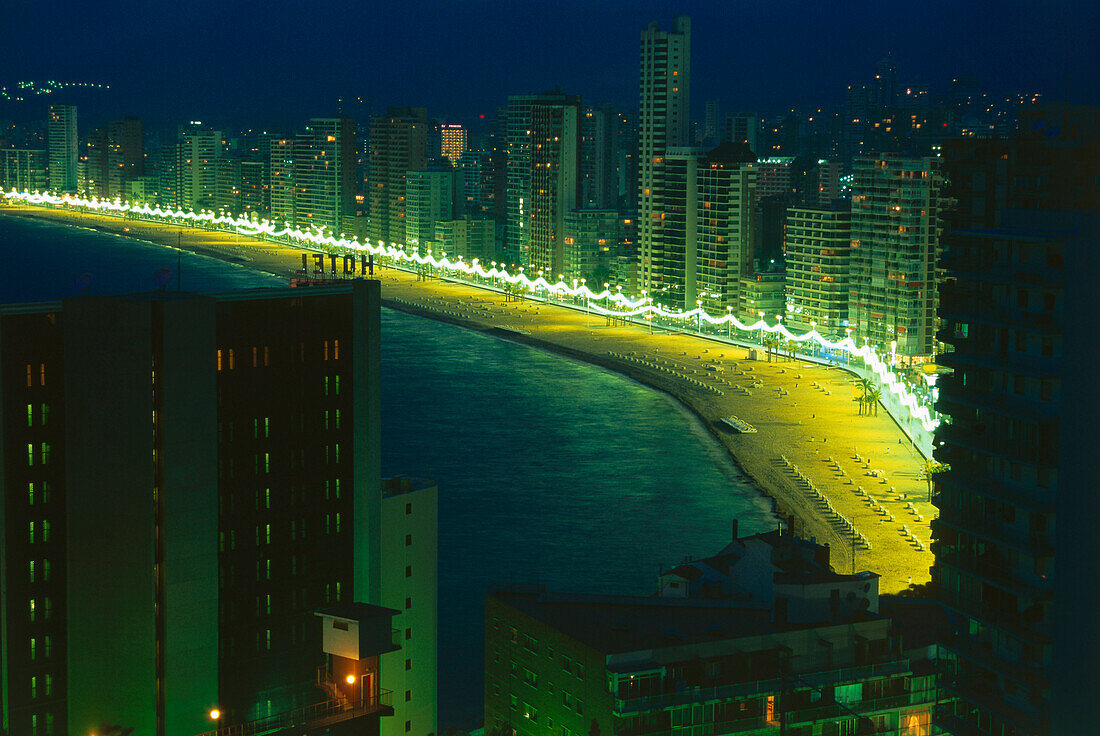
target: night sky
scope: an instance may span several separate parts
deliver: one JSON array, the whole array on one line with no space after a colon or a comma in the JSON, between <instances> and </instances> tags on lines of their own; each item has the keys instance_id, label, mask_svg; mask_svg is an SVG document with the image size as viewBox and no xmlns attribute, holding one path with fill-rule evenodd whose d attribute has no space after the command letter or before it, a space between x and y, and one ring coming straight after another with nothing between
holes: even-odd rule
<instances>
[{"instance_id":1,"label":"night sky","mask_svg":"<svg viewBox=\"0 0 1100 736\"><path fill-rule=\"evenodd\" d=\"M215 0L168 3L110 0L100 3L6 2L0 86L31 78L108 82L113 90L86 104L89 118L136 114L157 125L190 118L242 125L296 125L309 116L334 114L338 95L370 97L375 114L389 105L425 105L433 117L465 119L492 113L511 94L541 91L558 85L592 103L606 101L627 109L636 109L639 31L652 19L666 29L675 13L693 16L692 99L698 117L706 99L721 98L723 110L748 109L764 113L840 103L846 83L871 76L876 61L891 52L904 82L922 80L936 93L953 73L976 74L990 92L1041 91L1048 99L1095 103L1098 97L1100 5L1092 1L1004 2L770 0L766 2L617 0L599 3L576 0L410 0L344 3L325 0L291 3ZM9 104L0 117L24 118L23 111ZM44 99L30 104L42 110Z\"/></svg>"}]
</instances>

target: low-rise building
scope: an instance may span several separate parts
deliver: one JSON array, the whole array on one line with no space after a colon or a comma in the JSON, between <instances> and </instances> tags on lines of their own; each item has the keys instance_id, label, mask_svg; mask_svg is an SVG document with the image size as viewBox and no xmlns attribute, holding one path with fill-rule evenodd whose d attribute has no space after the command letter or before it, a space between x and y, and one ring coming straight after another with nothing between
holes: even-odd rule
<instances>
[{"instance_id":1,"label":"low-rise building","mask_svg":"<svg viewBox=\"0 0 1100 736\"><path fill-rule=\"evenodd\" d=\"M785 315L785 300L786 278L782 271L767 273L757 273L740 280L738 312L742 321L749 323L757 322L762 311L764 320L771 324L776 322L775 317Z\"/></svg>"},{"instance_id":2,"label":"low-rise building","mask_svg":"<svg viewBox=\"0 0 1100 736\"><path fill-rule=\"evenodd\" d=\"M508 586L488 595L486 617L485 734L489 736L533 736L537 734L643 736L703 734L781 733L815 736L859 734L931 734L931 711L937 697L926 647L906 647L903 630L878 612L878 575L868 572L842 576L829 567L829 548L777 531L737 539L735 529L733 541L713 557L679 566L660 576L657 595L651 597L557 594L538 586Z\"/></svg>"}]
</instances>

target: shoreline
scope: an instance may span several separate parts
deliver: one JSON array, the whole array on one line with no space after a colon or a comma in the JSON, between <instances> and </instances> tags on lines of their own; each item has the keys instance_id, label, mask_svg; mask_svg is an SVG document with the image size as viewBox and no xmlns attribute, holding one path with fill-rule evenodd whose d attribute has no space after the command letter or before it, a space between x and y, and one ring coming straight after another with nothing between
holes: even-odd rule
<instances>
[{"instance_id":1,"label":"shoreline","mask_svg":"<svg viewBox=\"0 0 1100 736\"><path fill-rule=\"evenodd\" d=\"M923 482L915 478L920 462L901 440L904 434L889 415L854 419L852 402L843 398L850 380L842 370L794 360L748 361L747 350L687 334L658 331L648 335L645 327L619 324L558 305L523 300L507 301L502 293L439 279L418 280L415 274L379 267L383 306L490 334L610 370L670 396L698 420L784 521L793 516L797 533L831 545L833 567L839 571L868 568L880 574L880 592L887 593L928 581L932 558L927 542L934 509L923 501ZM0 213L56 224L73 225L202 255L283 278L294 278L304 249L227 233L63 210L2 206ZM734 413L758 428L755 434L734 434L723 429L719 419ZM864 534L871 550L852 544L840 516ZM902 536L900 527L906 527L921 544ZM885 477L870 478L871 465ZM857 496L856 487L868 489Z\"/></svg>"}]
</instances>

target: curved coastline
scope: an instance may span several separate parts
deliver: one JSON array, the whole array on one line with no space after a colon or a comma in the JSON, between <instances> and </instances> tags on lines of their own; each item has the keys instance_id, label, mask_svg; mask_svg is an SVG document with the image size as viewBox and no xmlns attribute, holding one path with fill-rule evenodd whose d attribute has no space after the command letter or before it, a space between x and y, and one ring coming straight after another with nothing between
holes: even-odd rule
<instances>
[{"instance_id":1,"label":"curved coastline","mask_svg":"<svg viewBox=\"0 0 1100 736\"><path fill-rule=\"evenodd\" d=\"M791 361L786 367L806 374L821 393L812 395L803 409L793 410L794 401L762 422L759 415L769 410L760 400L736 399L736 405L751 404L756 413L746 416L761 428L761 435L735 435L723 430L718 421L734 397L718 399L699 390L704 382L676 373L654 371L648 360L674 355L677 362L689 363L688 352L696 352L696 362L718 346L685 334L663 336L677 347L689 347L678 356L653 346L645 361L626 359L624 352L595 349L614 345L609 336L586 328L587 342L579 329L587 319L558 305L529 305L509 311L500 305L483 306L502 296L476 287L441 281L417 281L415 274L384 269L379 273L384 285L382 303L390 308L476 330L610 370L670 396L691 413L762 495L770 499L775 513L791 521L798 532L832 544L834 566L839 570L871 568L882 575L881 591L890 592L927 581L931 555L923 546L898 545L897 531L880 526L887 520L876 516L863 522L875 551L857 550L838 529L831 513L861 521L847 490L832 476L834 459L821 451L843 452L858 428L860 445L868 446L866 421L852 422L838 407L850 411L851 406L824 399L833 392L824 384L841 385L829 369ZM178 232L182 232L181 249L280 277L296 276L295 259L303 250L229 234L72 212L21 207L3 207L0 212L56 224L74 225L175 249ZM901 467L890 471L891 483L909 486L900 497L916 498L916 459L906 463L901 448L890 458L888 453L902 433L888 416L882 421L874 420L875 462ZM781 390L772 404L779 405L792 378L780 363L746 363L754 381L761 375ZM778 463L780 458L796 461L829 499L829 512L815 506L797 479ZM835 432L842 442L830 446L813 444L828 438L810 432ZM529 324L521 322L530 311L546 310L546 317ZM876 488L885 505L896 491L895 486ZM635 327L634 341L644 348L645 328ZM241 244L247 244L251 258L242 264ZM725 348L732 360L745 361L732 356L745 349ZM529 329L516 328L499 322L518 321ZM806 426L802 427L806 412L814 418ZM718 376L697 370L708 381ZM825 472L814 461L830 463ZM140 232L121 233L127 225ZM860 451L853 445L854 457L860 457Z\"/></svg>"}]
</instances>

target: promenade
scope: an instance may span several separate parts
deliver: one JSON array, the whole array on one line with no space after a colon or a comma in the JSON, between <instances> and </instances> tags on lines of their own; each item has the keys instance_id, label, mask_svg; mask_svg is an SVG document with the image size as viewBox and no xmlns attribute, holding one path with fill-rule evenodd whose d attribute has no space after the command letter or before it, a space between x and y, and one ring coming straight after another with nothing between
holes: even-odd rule
<instances>
[{"instance_id":1,"label":"promenade","mask_svg":"<svg viewBox=\"0 0 1100 736\"><path fill-rule=\"evenodd\" d=\"M767 495L774 499L780 515L795 517L795 530L831 546L833 564L839 572L868 569L881 575L880 591L895 592L930 580L929 524L936 510L927 502L928 486L919 476L923 460L886 411L860 417L853 391L854 378L843 370L780 357L768 362L762 349L756 350L758 360L749 360L749 350L697 336L609 320L564 306L510 298L496 291L376 266L384 304L535 345L610 368L669 393L691 408ZM7 206L0 213L33 217L124 234L225 259L281 276L295 276L305 249L225 233L35 207ZM729 429L720 419L734 415L758 431L739 434Z\"/></svg>"}]
</instances>

